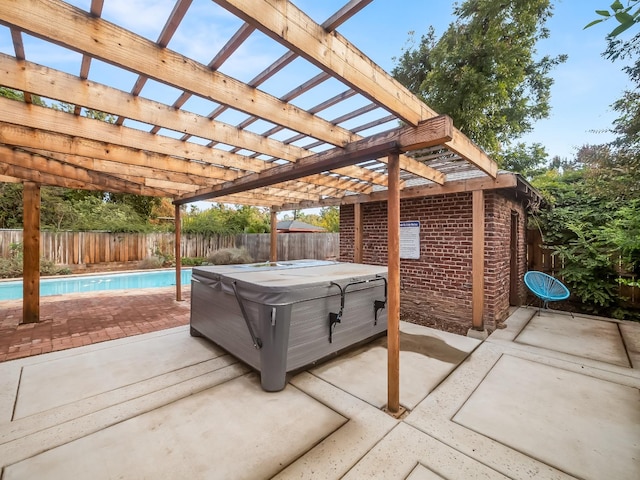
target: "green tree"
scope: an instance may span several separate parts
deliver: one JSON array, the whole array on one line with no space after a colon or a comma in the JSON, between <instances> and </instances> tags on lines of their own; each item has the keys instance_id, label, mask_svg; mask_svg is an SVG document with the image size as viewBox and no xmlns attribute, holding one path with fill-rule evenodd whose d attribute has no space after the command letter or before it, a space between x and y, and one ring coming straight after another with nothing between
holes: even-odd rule
<instances>
[{"instance_id":1,"label":"green tree","mask_svg":"<svg viewBox=\"0 0 640 480\"><path fill-rule=\"evenodd\" d=\"M322 209L320 215L316 213L307 213L303 211L297 210L294 211L292 216L290 215L285 215L284 219L287 220L294 219L317 227L326 228L329 230L324 224L328 222L331 223L332 221L329 217L333 215L333 213L330 209L334 207L328 207L329 209ZM339 217L338 220L339 223Z\"/></svg>"},{"instance_id":2,"label":"green tree","mask_svg":"<svg viewBox=\"0 0 640 480\"><path fill-rule=\"evenodd\" d=\"M73 230L88 231L92 230L116 232L141 232L150 231L152 228L145 218L141 216L129 205L118 204L106 202L96 197L88 196L86 198L74 204L74 211L75 217L73 223Z\"/></svg>"},{"instance_id":3,"label":"green tree","mask_svg":"<svg viewBox=\"0 0 640 480\"><path fill-rule=\"evenodd\" d=\"M320 214L320 226L326 229L327 232L332 232L336 233L340 231L340 211L338 207L327 207L321 209Z\"/></svg>"},{"instance_id":4,"label":"green tree","mask_svg":"<svg viewBox=\"0 0 640 480\"><path fill-rule=\"evenodd\" d=\"M618 148L610 145L583 146L578 152L576 157L580 159L580 164L585 167L584 174L589 188L604 201L612 201L620 203L629 201L640 197L640 168L638 155L627 149Z\"/></svg>"},{"instance_id":5,"label":"green tree","mask_svg":"<svg viewBox=\"0 0 640 480\"><path fill-rule=\"evenodd\" d=\"M620 99L611 106L620 115L614 122L612 131L616 134L616 139L613 143L614 147L630 151L636 155L640 154L640 32L632 38L626 41L613 37L607 37L608 45L603 55L614 62L619 61L627 62L622 69L629 77L631 84L631 88L624 90Z\"/></svg>"},{"instance_id":6,"label":"green tree","mask_svg":"<svg viewBox=\"0 0 640 480\"><path fill-rule=\"evenodd\" d=\"M41 190L41 207L40 218L41 228L45 229L60 230L70 230L75 228L78 214L74 206L79 199L84 197L77 195L73 195L77 192L71 190L55 187L43 187Z\"/></svg>"},{"instance_id":7,"label":"green tree","mask_svg":"<svg viewBox=\"0 0 640 480\"><path fill-rule=\"evenodd\" d=\"M612 107L619 115L613 123L612 131L616 136L615 140L585 159L591 168L591 178L593 186L599 189L606 198L615 198L625 202L640 197L640 33L625 41L618 35L632 26L640 23L640 0L628 0L626 8L617 0L611 5L612 13L600 10L596 12L603 17L600 21L610 18L615 18L619 24L607 37L607 47L603 55L613 62L624 61L622 69L628 76L632 87L623 91L620 99L613 103ZM589 26L600 22L595 20Z\"/></svg>"},{"instance_id":8,"label":"green tree","mask_svg":"<svg viewBox=\"0 0 640 480\"><path fill-rule=\"evenodd\" d=\"M270 215L267 209L261 209L250 206L240 206L233 210L228 210L227 222L233 229L243 233L266 233L270 231Z\"/></svg>"},{"instance_id":9,"label":"green tree","mask_svg":"<svg viewBox=\"0 0 640 480\"><path fill-rule=\"evenodd\" d=\"M243 206L235 208L222 204L214 204L211 208L200 212L194 205L186 217L184 225L183 232L188 233L195 233L212 235L217 234L260 233L265 233L270 231L270 216L267 210L249 206Z\"/></svg>"},{"instance_id":10,"label":"green tree","mask_svg":"<svg viewBox=\"0 0 640 480\"><path fill-rule=\"evenodd\" d=\"M134 211L142 218L148 220L152 218L154 209L160 206L161 202L161 198L157 197L150 197L132 194L120 193L103 192L103 200L107 202L130 207Z\"/></svg>"},{"instance_id":11,"label":"green tree","mask_svg":"<svg viewBox=\"0 0 640 480\"><path fill-rule=\"evenodd\" d=\"M0 183L0 228L9 229L13 229L22 228L23 220L23 197L22 195L23 187L21 183Z\"/></svg>"},{"instance_id":12,"label":"green tree","mask_svg":"<svg viewBox=\"0 0 640 480\"><path fill-rule=\"evenodd\" d=\"M432 28L422 38L418 46L410 45L396 61L392 74L437 111L451 116L456 126L498 160L512 140L530 131L534 121L548 117L551 80L548 74L553 67L566 60L566 56L536 58L536 42L550 35L544 25L553 12L550 0L514 0L498 2L494 0L467 0L453 9L457 19L437 41Z\"/></svg>"},{"instance_id":13,"label":"green tree","mask_svg":"<svg viewBox=\"0 0 640 480\"><path fill-rule=\"evenodd\" d=\"M546 163L547 157L546 150L542 144L536 143L530 145L520 142L504 152L501 164L502 168L515 172L521 173L526 177L530 179L542 173L547 169L542 166Z\"/></svg>"},{"instance_id":14,"label":"green tree","mask_svg":"<svg viewBox=\"0 0 640 480\"><path fill-rule=\"evenodd\" d=\"M601 230L602 235L609 243L612 249L620 254L623 266L626 270L636 275L640 275L640 199L635 199L620 208L612 215L612 219L608 224L603 226Z\"/></svg>"}]
</instances>

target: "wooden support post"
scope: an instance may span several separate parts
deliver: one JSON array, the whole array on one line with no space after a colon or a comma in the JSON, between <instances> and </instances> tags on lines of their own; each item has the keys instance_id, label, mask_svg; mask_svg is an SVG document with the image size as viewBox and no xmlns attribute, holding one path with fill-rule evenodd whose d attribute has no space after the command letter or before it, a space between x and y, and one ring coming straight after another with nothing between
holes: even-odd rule
<instances>
[{"instance_id":1,"label":"wooden support post","mask_svg":"<svg viewBox=\"0 0 640 480\"><path fill-rule=\"evenodd\" d=\"M399 393L399 323L400 301L400 261L399 257L400 229L399 154L394 152L388 155L388 301L387 305L388 323L387 337L388 355L388 397L387 409L390 415L399 415L400 410Z\"/></svg>"},{"instance_id":2,"label":"wooden support post","mask_svg":"<svg viewBox=\"0 0 640 480\"><path fill-rule=\"evenodd\" d=\"M175 205L175 213L174 217L175 227L175 254L176 276L176 301L182 301L181 286L181 216L180 205Z\"/></svg>"},{"instance_id":3,"label":"wooden support post","mask_svg":"<svg viewBox=\"0 0 640 480\"><path fill-rule=\"evenodd\" d=\"M363 254L362 215L362 203L354 203L354 263L362 263L363 259Z\"/></svg>"},{"instance_id":4,"label":"wooden support post","mask_svg":"<svg viewBox=\"0 0 640 480\"><path fill-rule=\"evenodd\" d=\"M277 213L275 209L271 209L271 216L270 221L271 221L270 244L270 253L269 262L277 262Z\"/></svg>"},{"instance_id":5,"label":"wooden support post","mask_svg":"<svg viewBox=\"0 0 640 480\"><path fill-rule=\"evenodd\" d=\"M484 253L485 211L484 192L481 190L476 190L472 192L472 330L484 331L483 317L484 301Z\"/></svg>"},{"instance_id":6,"label":"wooden support post","mask_svg":"<svg viewBox=\"0 0 640 480\"><path fill-rule=\"evenodd\" d=\"M40 185L25 181L23 191L23 316L22 323L34 323L39 322L40 304L40 209Z\"/></svg>"}]
</instances>

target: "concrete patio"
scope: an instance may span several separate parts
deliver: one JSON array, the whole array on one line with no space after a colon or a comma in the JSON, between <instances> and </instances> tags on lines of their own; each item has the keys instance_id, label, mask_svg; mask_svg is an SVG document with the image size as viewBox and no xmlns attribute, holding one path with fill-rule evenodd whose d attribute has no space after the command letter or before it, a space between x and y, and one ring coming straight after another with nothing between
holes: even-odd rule
<instances>
[{"instance_id":1,"label":"concrete patio","mask_svg":"<svg viewBox=\"0 0 640 480\"><path fill-rule=\"evenodd\" d=\"M293 377L282 393L263 393L257 374L205 340L191 337L184 326L0 363L0 445L1 479L138 479L147 478L238 479L282 478L337 479L535 478L640 479L640 324L585 316L572 317L559 312L522 308L484 342L407 323L401 323L401 402L409 414L397 420L380 410L386 402L386 351L384 338Z\"/></svg>"}]
</instances>

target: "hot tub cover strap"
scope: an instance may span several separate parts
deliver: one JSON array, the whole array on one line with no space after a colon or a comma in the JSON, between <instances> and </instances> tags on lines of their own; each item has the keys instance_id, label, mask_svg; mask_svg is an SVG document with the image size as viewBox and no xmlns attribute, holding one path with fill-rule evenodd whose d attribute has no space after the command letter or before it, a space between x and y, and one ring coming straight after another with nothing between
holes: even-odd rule
<instances>
[{"instance_id":1,"label":"hot tub cover strap","mask_svg":"<svg viewBox=\"0 0 640 480\"><path fill-rule=\"evenodd\" d=\"M232 286L234 293L239 305L241 312L246 324L252 339L254 347L259 350L262 346L262 340L257 336L253 330L253 327L244 306L242 297L238 293L236 282L232 282Z\"/></svg>"},{"instance_id":2,"label":"hot tub cover strap","mask_svg":"<svg viewBox=\"0 0 640 480\"><path fill-rule=\"evenodd\" d=\"M387 300L387 279L385 277L377 276L376 278L353 282L346 284L344 288L339 284L335 282L330 282L330 286L335 286L339 288L341 296L341 303L339 313L329 312L329 343L332 343L333 339L333 333L335 328L338 323L341 323L341 319L344 311L345 303L345 297L348 287L355 285L368 283L376 281L384 281L384 300L374 300L374 325L377 325L378 314L380 310L385 308Z\"/></svg>"}]
</instances>

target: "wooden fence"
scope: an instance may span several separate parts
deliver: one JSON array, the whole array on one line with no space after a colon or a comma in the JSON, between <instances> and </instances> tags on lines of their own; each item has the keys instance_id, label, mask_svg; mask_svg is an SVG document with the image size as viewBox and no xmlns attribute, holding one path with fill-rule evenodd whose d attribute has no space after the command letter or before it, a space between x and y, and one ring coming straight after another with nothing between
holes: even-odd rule
<instances>
[{"instance_id":1,"label":"wooden fence","mask_svg":"<svg viewBox=\"0 0 640 480\"><path fill-rule=\"evenodd\" d=\"M175 251L175 237L173 233L130 234L99 232L52 232L42 231L41 235L40 248L42 257L53 262L57 265L66 266L73 271L93 268L110 269L110 267L134 267L146 258L156 255L164 255L173 256ZM181 257L205 257L218 250L225 248L245 248L256 262L269 260L270 234L215 235L211 236L183 234L181 241ZM277 255L279 260L290 260L308 258L320 259L335 258L339 257L339 233L289 233L277 235L278 243ZM11 246L22 243L23 230L0 230L0 257L7 258L11 255Z\"/></svg>"}]
</instances>

